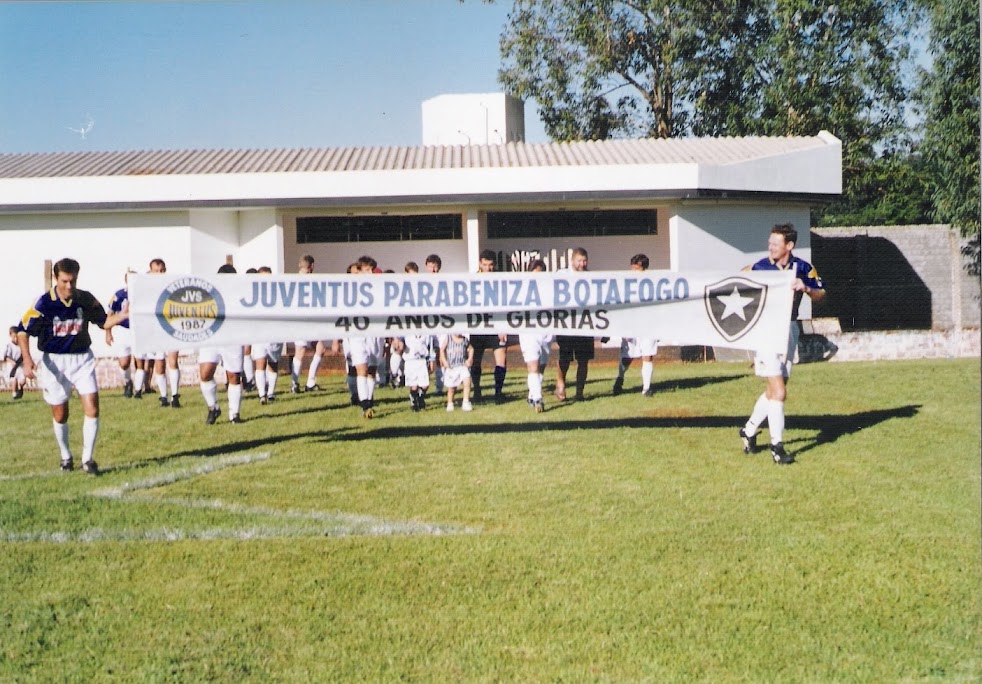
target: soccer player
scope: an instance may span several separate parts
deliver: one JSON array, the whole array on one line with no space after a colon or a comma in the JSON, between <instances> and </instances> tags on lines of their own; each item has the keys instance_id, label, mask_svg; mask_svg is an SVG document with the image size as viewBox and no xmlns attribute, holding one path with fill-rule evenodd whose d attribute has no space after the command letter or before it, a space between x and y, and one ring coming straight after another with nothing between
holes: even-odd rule
<instances>
[{"instance_id":1,"label":"soccer player","mask_svg":"<svg viewBox=\"0 0 982 684\"><path fill-rule=\"evenodd\" d=\"M440 273L442 269L442 260L439 255L434 253L427 256L424 262L424 267L427 273L434 274ZM443 367L437 362L434 369L434 383L436 396L442 395L444 387L443 376ZM433 344L435 349L439 350L440 342L438 337L434 336Z\"/></svg>"},{"instance_id":2,"label":"soccer player","mask_svg":"<svg viewBox=\"0 0 982 684\"><path fill-rule=\"evenodd\" d=\"M23 371L23 355L19 346L17 336L18 326L11 326L9 330L9 336L10 340L7 344L4 351L3 362L10 360L12 364L8 376L11 380L12 394L12 400L20 400L23 396L23 392L26 382Z\"/></svg>"},{"instance_id":3,"label":"soccer player","mask_svg":"<svg viewBox=\"0 0 982 684\"><path fill-rule=\"evenodd\" d=\"M254 378L260 404L265 406L268 402L275 401L275 391L278 374L278 368L282 353L283 343L258 343L250 345L249 349L254 366ZM257 269L257 273L267 275L272 273L272 269L267 266L262 266Z\"/></svg>"},{"instance_id":4,"label":"soccer player","mask_svg":"<svg viewBox=\"0 0 982 684\"><path fill-rule=\"evenodd\" d=\"M470 372L474 400L479 401L482 395L481 386L481 379L482 371L481 366L485 350L492 349L495 366L494 371L494 397L496 402L500 403L504 401L503 389L507 371L506 359L508 338L507 334L493 335L471 335L470 340L473 347L474 359ZM483 250L479 256L479 273L490 273L496 271L496 256L493 250Z\"/></svg>"},{"instance_id":5,"label":"soccer player","mask_svg":"<svg viewBox=\"0 0 982 684\"><path fill-rule=\"evenodd\" d=\"M404 363L404 373L405 385L410 388L409 394L411 410L415 413L425 409L425 395L430 383L430 372L434 362L433 336L428 334L418 334L416 335L408 335L402 339L402 355Z\"/></svg>"},{"instance_id":6,"label":"soccer player","mask_svg":"<svg viewBox=\"0 0 982 684\"><path fill-rule=\"evenodd\" d=\"M587 378L589 361L594 358L594 339L590 337L568 336L560 335L556 337L559 350L558 370L555 394L559 401L566 401L567 373L573 359L577 362L576 387L575 399L580 400L584 399L584 389ZM583 248L573 248L570 264L572 272L586 272L588 268L588 252Z\"/></svg>"},{"instance_id":7,"label":"soccer player","mask_svg":"<svg viewBox=\"0 0 982 684\"><path fill-rule=\"evenodd\" d=\"M176 409L181 408L180 397L180 384L179 353L175 351L168 351L161 354L147 355L153 358L153 368L161 398L161 406L165 408L168 404L166 395L168 386L170 391L169 407ZM150 273L166 273L167 269L164 259L156 258L150 262ZM166 373L166 385L162 385L162 376Z\"/></svg>"},{"instance_id":8,"label":"soccer player","mask_svg":"<svg viewBox=\"0 0 982 684\"><path fill-rule=\"evenodd\" d=\"M618 368L618 374L613 386L613 394L618 395L622 392L625 373L634 358L641 358L642 394L646 397L652 396L651 383L653 375L653 359L657 352L657 340L650 337L642 338L623 338L621 345L620 362ZM639 272L647 270L650 262L646 254L637 254L630 259L630 270Z\"/></svg>"},{"instance_id":9,"label":"soccer player","mask_svg":"<svg viewBox=\"0 0 982 684\"><path fill-rule=\"evenodd\" d=\"M99 429L99 403L95 358L91 350L91 340L88 329L90 323L107 329L128 318L128 309L115 314L108 314L92 293L76 288L80 265L72 258L63 258L53 265L54 286L39 298L25 314L17 331L17 338L22 357L24 374L28 379L37 377L45 400L51 408L54 432L61 456L61 470L73 471L74 461L69 445L69 400L73 386L78 393L84 410L82 467L87 474L98 475L99 469L93 455ZM36 365L30 354L29 336L38 337L38 348L42 355L41 363Z\"/></svg>"},{"instance_id":10,"label":"soccer player","mask_svg":"<svg viewBox=\"0 0 982 684\"><path fill-rule=\"evenodd\" d=\"M428 273L439 273L442 268L442 260L440 256L436 254L429 254L424 261L424 267Z\"/></svg>"},{"instance_id":11,"label":"soccer player","mask_svg":"<svg viewBox=\"0 0 982 684\"><path fill-rule=\"evenodd\" d=\"M365 418L370 419L374 418L374 392L378 367L383 355L384 338L371 336L349 336L343 340L346 354L349 360L349 369L352 365L355 370L355 382L358 400L358 404L361 408ZM358 272L362 274L373 274L378 265L372 257L363 256L358 261Z\"/></svg>"},{"instance_id":12,"label":"soccer player","mask_svg":"<svg viewBox=\"0 0 982 684\"><path fill-rule=\"evenodd\" d=\"M120 369L122 370L124 383L123 396L127 398L134 397L134 385L130 367L135 367L142 370L144 363L142 359L134 359L129 331L129 319L120 322L118 334L114 335L112 326L105 328L105 342L116 354ZM116 291L110 300L108 307L109 313L118 313L128 308L128 275L135 272L128 269L124 275L124 287ZM139 379L142 391L142 374Z\"/></svg>"},{"instance_id":13,"label":"soccer player","mask_svg":"<svg viewBox=\"0 0 982 684\"><path fill-rule=\"evenodd\" d=\"M240 344L220 347L200 347L199 354L200 389L208 407L206 424L213 425L221 415L217 397L217 384L214 378L218 363L222 363L227 375L227 396L230 423L241 423L240 412L242 393L241 376L243 360L243 348ZM236 269L230 263L219 267L218 274L236 273Z\"/></svg>"},{"instance_id":14,"label":"soccer player","mask_svg":"<svg viewBox=\"0 0 982 684\"><path fill-rule=\"evenodd\" d=\"M441 364L444 369L444 380L447 391L447 412L454 412L454 398L456 388L463 386L462 411L472 411L471 396L471 369L474 358L474 349L466 335L455 333L448 336L441 341L440 354Z\"/></svg>"},{"instance_id":15,"label":"soccer player","mask_svg":"<svg viewBox=\"0 0 982 684\"><path fill-rule=\"evenodd\" d=\"M306 391L317 391L321 389L316 382L317 371L328 346L324 340L318 340L314 345L314 351L309 368L306 383L302 388L299 383L303 361L309 342L300 340L294 342L295 351L291 366L291 393L297 394ZM310 274L314 272L314 258L310 254L301 256L298 265L298 274Z\"/></svg>"},{"instance_id":16,"label":"soccer player","mask_svg":"<svg viewBox=\"0 0 982 684\"><path fill-rule=\"evenodd\" d=\"M786 389L797 347L799 333L798 310L802 297L806 295L814 302L820 302L825 296L824 285L815 268L807 262L794 256L792 252L797 240L798 234L792 224L778 224L773 227L768 238L768 256L753 264L750 270L791 270L795 276L790 288L795 292L790 330L786 352L782 354L756 354L754 364L756 376L766 378L766 389L759 397L745 426L738 431L746 454L755 453L757 449L756 440L759 426L767 419L771 445L770 450L775 464L787 465L794 462L793 455L787 453L783 444L783 434L785 423L785 411Z\"/></svg>"},{"instance_id":17,"label":"soccer player","mask_svg":"<svg viewBox=\"0 0 982 684\"><path fill-rule=\"evenodd\" d=\"M523 333L518 336L521 350L528 372L528 403L536 413L542 413L544 409L542 390L544 369L547 365L554 336L550 334ZM546 272L546 264L540 259L536 259L530 265L529 272Z\"/></svg>"}]
</instances>

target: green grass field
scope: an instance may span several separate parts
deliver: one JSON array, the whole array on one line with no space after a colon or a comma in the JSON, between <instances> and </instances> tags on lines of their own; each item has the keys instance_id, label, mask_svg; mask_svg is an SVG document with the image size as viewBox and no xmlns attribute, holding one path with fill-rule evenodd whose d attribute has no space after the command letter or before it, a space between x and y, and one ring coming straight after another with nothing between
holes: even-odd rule
<instances>
[{"instance_id":1,"label":"green grass field","mask_svg":"<svg viewBox=\"0 0 982 684\"><path fill-rule=\"evenodd\" d=\"M0 398L0 681L251 682L290 681L972 682L982 680L982 563L980 519L980 369L978 360L800 365L790 387L786 444L799 463L775 467L767 453L743 456L737 433L763 384L742 363L656 366L656 397L642 398L633 368L625 395L610 397L613 368L594 368L586 402L548 403L538 417L524 403L524 371L510 370L508 404L449 414L435 397L424 414L411 414L403 390L380 389L378 417L368 422L349 405L339 376L321 378L329 392L289 396L264 408L249 396L242 425L204 426L205 407L196 388L185 389L185 409L171 410L104 392L98 460L107 472L100 478L59 472L48 410L36 393L16 403ZM82 410L73 402L72 439L78 459Z\"/></svg>"}]
</instances>

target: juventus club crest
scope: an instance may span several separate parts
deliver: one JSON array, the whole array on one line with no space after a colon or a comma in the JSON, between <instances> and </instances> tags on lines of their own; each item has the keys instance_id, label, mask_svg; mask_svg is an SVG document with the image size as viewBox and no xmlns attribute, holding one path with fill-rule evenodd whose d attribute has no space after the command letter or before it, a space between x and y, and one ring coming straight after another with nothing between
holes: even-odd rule
<instances>
[{"instance_id":1,"label":"juventus club crest","mask_svg":"<svg viewBox=\"0 0 982 684\"><path fill-rule=\"evenodd\" d=\"M752 329L759 319L763 311L768 287L743 277L730 277L705 287L704 299L708 315L714 327L727 341L732 342L740 338Z\"/></svg>"}]
</instances>

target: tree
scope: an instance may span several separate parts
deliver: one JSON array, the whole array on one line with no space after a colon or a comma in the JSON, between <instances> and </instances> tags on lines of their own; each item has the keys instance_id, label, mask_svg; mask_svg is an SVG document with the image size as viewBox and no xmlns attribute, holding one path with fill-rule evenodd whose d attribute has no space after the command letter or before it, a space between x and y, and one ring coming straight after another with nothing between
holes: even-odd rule
<instances>
[{"instance_id":1,"label":"tree","mask_svg":"<svg viewBox=\"0 0 982 684\"><path fill-rule=\"evenodd\" d=\"M977 0L937 0L931 9L930 50L934 58L932 71L923 75L922 96L925 102L926 116L923 149L933 177L934 220L956 226L965 237L974 237L977 246L980 225L980 124L980 32L979 5ZM976 246L974 254L977 272L978 250Z\"/></svg>"},{"instance_id":2,"label":"tree","mask_svg":"<svg viewBox=\"0 0 982 684\"><path fill-rule=\"evenodd\" d=\"M739 127L741 120L729 114L743 104L749 106L754 90L743 87L755 77L754 61L758 56L753 46L765 23L757 1L708 3L703 0L516 0L500 42L504 63L498 77L513 95L538 101L547 133L555 140L598 139L622 136L676 137L690 133L692 115L712 111L712 128ZM715 106L725 101L728 111L720 113ZM708 127L700 117L700 128Z\"/></svg>"},{"instance_id":3,"label":"tree","mask_svg":"<svg viewBox=\"0 0 982 684\"><path fill-rule=\"evenodd\" d=\"M863 176L879 166L874 163L882 152L902 149L906 143L904 65L908 59L907 31L920 17L915 0L843 0L838 4L806 0L516 0L501 40L502 67L498 78L513 95L538 101L548 135L557 140L598 139L623 136L813 135L828 129L843 141L844 200L856 201L873 181Z\"/></svg>"}]
</instances>

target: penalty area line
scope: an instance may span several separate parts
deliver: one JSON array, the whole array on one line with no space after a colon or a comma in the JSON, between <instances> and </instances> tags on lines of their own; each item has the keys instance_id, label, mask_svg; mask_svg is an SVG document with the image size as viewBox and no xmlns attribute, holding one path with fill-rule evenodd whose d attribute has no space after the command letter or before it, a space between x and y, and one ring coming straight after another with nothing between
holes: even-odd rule
<instances>
[{"instance_id":1,"label":"penalty area line","mask_svg":"<svg viewBox=\"0 0 982 684\"><path fill-rule=\"evenodd\" d=\"M250 539L286 536L437 536L463 534L477 534L477 530L464 527L415 521L396 521L367 516L337 512L286 510L227 503L222 501L184 498L138 499L126 496L137 491L155 489L209 474L228 468L267 460L272 456L267 452L222 457L193 467L125 483L121 486L99 489L91 494L98 497L145 504L151 503L195 509L217 510L238 515L260 516L287 523L282 526L252 526L248 528L199 531L173 530L169 529L137 534L133 539L215 539L219 538ZM118 538L110 533L108 537L103 537L99 531L93 531L94 538Z\"/></svg>"}]
</instances>

